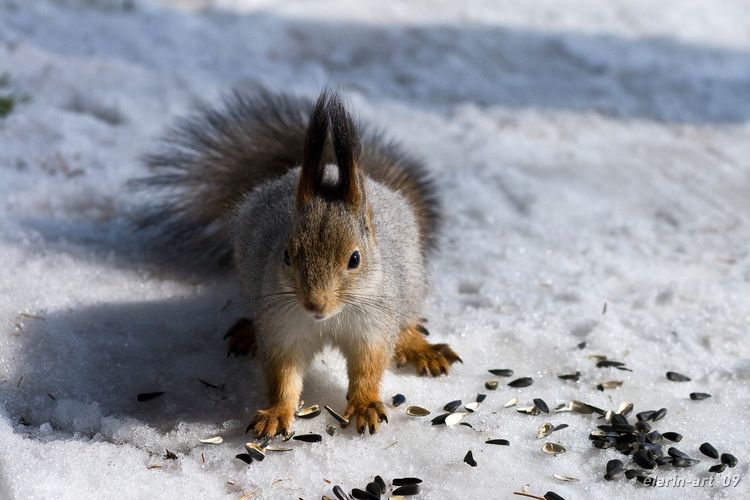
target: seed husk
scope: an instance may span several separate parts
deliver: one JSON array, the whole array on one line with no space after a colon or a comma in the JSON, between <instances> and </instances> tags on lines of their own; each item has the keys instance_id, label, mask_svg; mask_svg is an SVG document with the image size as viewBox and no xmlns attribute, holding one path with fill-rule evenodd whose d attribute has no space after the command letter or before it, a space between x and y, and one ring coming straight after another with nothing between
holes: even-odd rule
<instances>
[{"instance_id":1,"label":"seed husk","mask_svg":"<svg viewBox=\"0 0 750 500\"><path fill-rule=\"evenodd\" d=\"M295 435L295 433L294 431L290 431L289 433L282 436L282 442L287 442L292 439Z\"/></svg>"},{"instance_id":2,"label":"seed husk","mask_svg":"<svg viewBox=\"0 0 750 500\"><path fill-rule=\"evenodd\" d=\"M669 431L671 432L666 432L662 434L663 437L673 442L679 442L681 441L683 436L677 432L673 432Z\"/></svg>"},{"instance_id":3,"label":"seed husk","mask_svg":"<svg viewBox=\"0 0 750 500\"><path fill-rule=\"evenodd\" d=\"M279 447L273 446L269 446L265 448L266 452L286 452L293 451L293 449L291 448Z\"/></svg>"},{"instance_id":4,"label":"seed husk","mask_svg":"<svg viewBox=\"0 0 750 500\"><path fill-rule=\"evenodd\" d=\"M700 460L691 458L687 458L675 457L672 461L672 465L675 467L688 467L693 466L701 462Z\"/></svg>"},{"instance_id":5,"label":"seed husk","mask_svg":"<svg viewBox=\"0 0 750 500\"><path fill-rule=\"evenodd\" d=\"M539 428L537 432L537 438L539 439L547 437L554 431L554 427L553 424L549 423L543 423Z\"/></svg>"},{"instance_id":6,"label":"seed husk","mask_svg":"<svg viewBox=\"0 0 750 500\"><path fill-rule=\"evenodd\" d=\"M626 402L621 403L616 413L620 415L626 416L630 414L632 411L634 407L633 403L628 401L624 401Z\"/></svg>"},{"instance_id":7,"label":"seed husk","mask_svg":"<svg viewBox=\"0 0 750 500\"><path fill-rule=\"evenodd\" d=\"M163 395L164 394L163 390L158 392L141 393L137 395L137 401L141 402L145 402L159 397Z\"/></svg>"},{"instance_id":8,"label":"seed husk","mask_svg":"<svg viewBox=\"0 0 750 500\"><path fill-rule=\"evenodd\" d=\"M557 425L553 428L552 432L555 432L569 427L569 425L565 423Z\"/></svg>"},{"instance_id":9,"label":"seed husk","mask_svg":"<svg viewBox=\"0 0 750 500\"><path fill-rule=\"evenodd\" d=\"M444 410L448 412L453 412L455 411L461 406L462 402L461 400L455 400L448 403L444 406Z\"/></svg>"},{"instance_id":10,"label":"seed husk","mask_svg":"<svg viewBox=\"0 0 750 500\"><path fill-rule=\"evenodd\" d=\"M511 369L490 369L489 372L490 373L497 376L502 377L509 377L513 375L513 370Z\"/></svg>"},{"instance_id":11,"label":"seed husk","mask_svg":"<svg viewBox=\"0 0 750 500\"><path fill-rule=\"evenodd\" d=\"M641 449L633 454L633 459L636 464L640 467L647 469L654 469L657 465L655 461L645 450Z\"/></svg>"},{"instance_id":12,"label":"seed husk","mask_svg":"<svg viewBox=\"0 0 750 500\"><path fill-rule=\"evenodd\" d=\"M376 475L374 478L375 483L378 485L380 490L381 494L385 493L387 488L386 484L382 477L380 475Z\"/></svg>"},{"instance_id":13,"label":"seed husk","mask_svg":"<svg viewBox=\"0 0 750 500\"><path fill-rule=\"evenodd\" d=\"M688 377L680 373L671 371L666 372L666 374L667 380L678 382L688 382L692 380Z\"/></svg>"},{"instance_id":14,"label":"seed husk","mask_svg":"<svg viewBox=\"0 0 750 500\"><path fill-rule=\"evenodd\" d=\"M445 422L446 418L451 414L449 413L444 413L435 417L431 420L431 424L434 425L441 425L445 424Z\"/></svg>"},{"instance_id":15,"label":"seed husk","mask_svg":"<svg viewBox=\"0 0 750 500\"><path fill-rule=\"evenodd\" d=\"M448 415L445 419L445 425L450 427L456 425L469 413L465 412L455 412Z\"/></svg>"},{"instance_id":16,"label":"seed husk","mask_svg":"<svg viewBox=\"0 0 750 500\"><path fill-rule=\"evenodd\" d=\"M404 395L399 393L399 394L394 395L392 399L392 404L394 407L398 407L406 401L406 399Z\"/></svg>"},{"instance_id":17,"label":"seed husk","mask_svg":"<svg viewBox=\"0 0 750 500\"><path fill-rule=\"evenodd\" d=\"M528 407L520 407L516 409L517 412L533 416L538 415L541 413L538 407L534 406L530 406Z\"/></svg>"},{"instance_id":18,"label":"seed husk","mask_svg":"<svg viewBox=\"0 0 750 500\"><path fill-rule=\"evenodd\" d=\"M607 381L597 384L596 387L598 390L603 391L606 389L613 389L621 387L623 385L623 381L617 380L610 380L612 381Z\"/></svg>"},{"instance_id":19,"label":"seed husk","mask_svg":"<svg viewBox=\"0 0 750 500\"><path fill-rule=\"evenodd\" d=\"M557 455L563 453L567 450L561 445L557 443L547 442L541 448L543 452L549 454L553 455Z\"/></svg>"},{"instance_id":20,"label":"seed husk","mask_svg":"<svg viewBox=\"0 0 750 500\"><path fill-rule=\"evenodd\" d=\"M328 424L326 428L326 433L330 435L328 436L334 436L336 432L336 426L332 424Z\"/></svg>"},{"instance_id":21,"label":"seed husk","mask_svg":"<svg viewBox=\"0 0 750 500\"><path fill-rule=\"evenodd\" d=\"M349 424L349 420L345 418L341 415L339 414L327 405L323 406L329 413L332 416L343 426L347 426Z\"/></svg>"},{"instance_id":22,"label":"seed husk","mask_svg":"<svg viewBox=\"0 0 750 500\"><path fill-rule=\"evenodd\" d=\"M523 377L516 379L508 383L508 386L512 387L517 388L527 387L533 384L533 379L530 377Z\"/></svg>"},{"instance_id":23,"label":"seed husk","mask_svg":"<svg viewBox=\"0 0 750 500\"><path fill-rule=\"evenodd\" d=\"M543 498L546 500L565 500L563 497L556 493L552 491L549 491L544 494Z\"/></svg>"},{"instance_id":24,"label":"seed husk","mask_svg":"<svg viewBox=\"0 0 750 500\"><path fill-rule=\"evenodd\" d=\"M482 403L486 398L486 394L481 394L481 393L477 395L476 400L477 403Z\"/></svg>"},{"instance_id":25,"label":"seed husk","mask_svg":"<svg viewBox=\"0 0 750 500\"><path fill-rule=\"evenodd\" d=\"M496 390L498 386L498 381L496 380L489 380L485 382L485 388L488 390Z\"/></svg>"},{"instance_id":26,"label":"seed husk","mask_svg":"<svg viewBox=\"0 0 750 500\"><path fill-rule=\"evenodd\" d=\"M406 485L419 484L423 482L420 478L412 477L405 477L403 478L395 478L392 482L394 486L402 486Z\"/></svg>"},{"instance_id":27,"label":"seed husk","mask_svg":"<svg viewBox=\"0 0 750 500\"><path fill-rule=\"evenodd\" d=\"M708 442L704 442L704 443L700 445L699 449L704 455L709 457L713 459L718 459L719 455L718 451Z\"/></svg>"},{"instance_id":28,"label":"seed husk","mask_svg":"<svg viewBox=\"0 0 750 500\"><path fill-rule=\"evenodd\" d=\"M223 442L223 438L220 436L216 436L214 437L206 438L199 440L200 443L207 444L220 444Z\"/></svg>"},{"instance_id":29,"label":"seed husk","mask_svg":"<svg viewBox=\"0 0 750 500\"><path fill-rule=\"evenodd\" d=\"M314 405L301 409L296 412L296 415L298 418L309 419L316 417L321 414L321 409L319 405Z\"/></svg>"},{"instance_id":30,"label":"seed husk","mask_svg":"<svg viewBox=\"0 0 750 500\"><path fill-rule=\"evenodd\" d=\"M417 406L409 406L406 411L406 414L410 416L414 416L419 417L428 416L430 413L430 411L424 408Z\"/></svg>"},{"instance_id":31,"label":"seed husk","mask_svg":"<svg viewBox=\"0 0 750 500\"><path fill-rule=\"evenodd\" d=\"M235 456L235 458L241 460L247 464L251 464L253 460L251 456L247 453L240 453Z\"/></svg>"},{"instance_id":32,"label":"seed husk","mask_svg":"<svg viewBox=\"0 0 750 500\"><path fill-rule=\"evenodd\" d=\"M625 366L625 363L617 361L605 359L601 360L599 360L596 365L596 366L601 368L604 367L620 367Z\"/></svg>"},{"instance_id":33,"label":"seed husk","mask_svg":"<svg viewBox=\"0 0 750 500\"><path fill-rule=\"evenodd\" d=\"M738 463L738 461L736 457L731 454L727 453L723 453L720 455L721 463L731 468L735 467Z\"/></svg>"},{"instance_id":34,"label":"seed husk","mask_svg":"<svg viewBox=\"0 0 750 500\"><path fill-rule=\"evenodd\" d=\"M263 461L265 457L265 449L258 444L253 442L245 443L245 448L252 459L259 461Z\"/></svg>"},{"instance_id":35,"label":"seed husk","mask_svg":"<svg viewBox=\"0 0 750 500\"><path fill-rule=\"evenodd\" d=\"M693 392L689 394L689 396L691 400L697 400L695 401L703 400L707 399L711 397L711 395L707 393Z\"/></svg>"},{"instance_id":36,"label":"seed husk","mask_svg":"<svg viewBox=\"0 0 750 500\"><path fill-rule=\"evenodd\" d=\"M566 482L575 482L580 480L579 478L563 475L558 473L554 473L553 476L555 479Z\"/></svg>"},{"instance_id":37,"label":"seed husk","mask_svg":"<svg viewBox=\"0 0 750 500\"><path fill-rule=\"evenodd\" d=\"M568 410L575 413L586 414L590 414L594 411L592 406L577 400L571 400L568 405Z\"/></svg>"},{"instance_id":38,"label":"seed husk","mask_svg":"<svg viewBox=\"0 0 750 500\"><path fill-rule=\"evenodd\" d=\"M348 496L343 490L340 486L336 485L333 488L333 492L336 496L338 500L349 500Z\"/></svg>"},{"instance_id":39,"label":"seed husk","mask_svg":"<svg viewBox=\"0 0 750 500\"><path fill-rule=\"evenodd\" d=\"M398 487L393 491L393 496L411 496L416 495L420 493L421 489L419 484L413 484L409 485L406 485Z\"/></svg>"},{"instance_id":40,"label":"seed husk","mask_svg":"<svg viewBox=\"0 0 750 500\"><path fill-rule=\"evenodd\" d=\"M509 441L505 439L491 439L484 442L487 444L509 446Z\"/></svg>"},{"instance_id":41,"label":"seed husk","mask_svg":"<svg viewBox=\"0 0 750 500\"><path fill-rule=\"evenodd\" d=\"M472 425L470 423L466 422L460 422L459 425L467 427L473 430L474 429Z\"/></svg>"},{"instance_id":42,"label":"seed husk","mask_svg":"<svg viewBox=\"0 0 750 500\"><path fill-rule=\"evenodd\" d=\"M379 500L380 497L378 495L374 495L364 490L359 489L355 488L351 490L351 494L355 499L360 500Z\"/></svg>"},{"instance_id":43,"label":"seed husk","mask_svg":"<svg viewBox=\"0 0 750 500\"><path fill-rule=\"evenodd\" d=\"M471 450L469 450L465 456L463 460L466 463L473 467L477 467L477 463L474 458Z\"/></svg>"},{"instance_id":44,"label":"seed husk","mask_svg":"<svg viewBox=\"0 0 750 500\"><path fill-rule=\"evenodd\" d=\"M549 413L549 409L547 405L543 400L539 398L536 398L532 400L536 408L545 413Z\"/></svg>"},{"instance_id":45,"label":"seed husk","mask_svg":"<svg viewBox=\"0 0 750 500\"><path fill-rule=\"evenodd\" d=\"M466 410L473 413L474 412L479 408L480 404L479 402L472 402L467 404L466 403L465 408Z\"/></svg>"},{"instance_id":46,"label":"seed husk","mask_svg":"<svg viewBox=\"0 0 750 500\"><path fill-rule=\"evenodd\" d=\"M726 470L726 465L724 464L717 464L707 469L710 471L708 472L717 473L722 473Z\"/></svg>"},{"instance_id":47,"label":"seed husk","mask_svg":"<svg viewBox=\"0 0 750 500\"><path fill-rule=\"evenodd\" d=\"M519 399L515 397L513 398L504 404L504 408L507 408L515 406L519 401Z\"/></svg>"},{"instance_id":48,"label":"seed husk","mask_svg":"<svg viewBox=\"0 0 750 500\"><path fill-rule=\"evenodd\" d=\"M558 378L564 380L578 381L580 377L581 373L579 370L574 373L558 375Z\"/></svg>"},{"instance_id":49,"label":"seed husk","mask_svg":"<svg viewBox=\"0 0 750 500\"><path fill-rule=\"evenodd\" d=\"M322 436L318 434L310 433L311 434L300 435L294 436L292 439L310 443L321 442L322 440Z\"/></svg>"}]
</instances>

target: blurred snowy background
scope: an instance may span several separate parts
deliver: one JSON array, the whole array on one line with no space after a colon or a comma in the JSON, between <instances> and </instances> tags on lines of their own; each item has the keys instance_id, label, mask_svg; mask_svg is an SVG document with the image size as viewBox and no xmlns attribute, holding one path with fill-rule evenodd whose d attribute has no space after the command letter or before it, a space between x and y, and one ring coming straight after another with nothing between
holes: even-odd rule
<instances>
[{"instance_id":1,"label":"blurred snowy background","mask_svg":"<svg viewBox=\"0 0 750 500\"><path fill-rule=\"evenodd\" d=\"M536 496L551 490L566 498L744 498L750 490L748 420L750 401L750 9L744 0L608 0L346 2L321 0L295 3L267 0L0 0L0 450L0 498L319 498L335 484L362 488L377 473L388 479L413 475L424 479L421 498L510 498L525 485ZM438 427L391 407L389 422L377 436L360 438L349 428L330 438L324 431L330 415L296 423L297 432L323 433L322 444L293 443L294 450L248 466L233 457L243 450L245 424L263 401L260 373L252 358L227 359L221 336L242 310L227 303L237 291L231 275L208 280L175 275L145 261L143 236L133 232L126 218L138 200L123 187L127 179L145 173L139 159L174 118L236 86L259 84L311 96L326 84L338 85L363 119L377 123L428 163L443 193L447 214L442 249L432 262L432 288L427 308L433 340L449 342L465 360L448 378L428 379L390 370L382 386L385 399L398 392L436 413L451 399L473 400L477 392L489 393L479 411L466 419L475 429ZM586 436L602 422L591 416L563 413L528 417L502 405L516 395L523 405L540 396L552 407L575 398L609 410L630 400L638 411L666 407L669 413L656 427L685 435L678 448L703 461L693 468L657 470L662 477L706 478L711 461L696 450L704 440L738 457L739 465L716 478L739 477L737 487L646 488L623 479L604 481L604 465L619 453L592 448ZM307 379L304 401L343 409L346 380L342 357L330 351L318 358ZM489 368L509 368L536 381L530 388L484 390ZM571 425L550 437L568 451L556 457L543 454L535 430L545 421ZM595 367L591 353L626 362L633 372ZM663 376L670 369L690 375L692 382L672 383ZM622 379L620 389L597 391L596 383ZM136 393L165 391L159 399L138 403ZM560 381L556 375L581 370L579 383ZM222 434L222 445L201 445L198 439ZM488 438L509 438L510 447L484 445ZM470 448L479 464L474 469L461 461ZM690 401L689 392L710 392L708 401ZM553 473L578 477L579 482L561 483Z\"/></svg>"}]
</instances>

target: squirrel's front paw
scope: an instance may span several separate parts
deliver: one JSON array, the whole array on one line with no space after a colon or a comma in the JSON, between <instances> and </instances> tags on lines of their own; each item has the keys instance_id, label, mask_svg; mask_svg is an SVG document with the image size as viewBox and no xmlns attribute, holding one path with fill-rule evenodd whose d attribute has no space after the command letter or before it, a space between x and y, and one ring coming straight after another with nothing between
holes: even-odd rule
<instances>
[{"instance_id":1,"label":"squirrel's front paw","mask_svg":"<svg viewBox=\"0 0 750 500\"><path fill-rule=\"evenodd\" d=\"M371 401L362 403L350 402L343 416L350 421L355 421L358 433L363 434L367 428L370 434L375 433L378 429L380 421L388 422L387 415L384 406L381 401Z\"/></svg>"},{"instance_id":2,"label":"squirrel's front paw","mask_svg":"<svg viewBox=\"0 0 750 500\"><path fill-rule=\"evenodd\" d=\"M272 438L279 434L286 435L290 435L294 414L293 410L282 407L272 407L265 410L259 410L248 427L246 432L253 428L255 437L259 439Z\"/></svg>"}]
</instances>

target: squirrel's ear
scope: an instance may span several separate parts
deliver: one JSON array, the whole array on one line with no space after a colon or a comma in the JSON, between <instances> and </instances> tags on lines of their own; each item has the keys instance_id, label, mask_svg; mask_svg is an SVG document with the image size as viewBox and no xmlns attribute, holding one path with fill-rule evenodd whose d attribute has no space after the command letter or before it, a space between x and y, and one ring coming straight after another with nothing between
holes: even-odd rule
<instances>
[{"instance_id":1,"label":"squirrel's ear","mask_svg":"<svg viewBox=\"0 0 750 500\"><path fill-rule=\"evenodd\" d=\"M302 169L297 191L297 204L305 204L313 198L322 182L325 170L323 163L324 153L328 132L329 119L326 107L329 98L327 90L323 90L317 100L310 116L305 139Z\"/></svg>"},{"instance_id":2,"label":"squirrel's ear","mask_svg":"<svg viewBox=\"0 0 750 500\"><path fill-rule=\"evenodd\" d=\"M365 201L364 183L358 166L360 151L360 144L356 125L341 100L336 93L332 93L329 98L328 106L331 128L332 143L339 169L339 176L338 193L345 204L354 209L359 209Z\"/></svg>"}]
</instances>

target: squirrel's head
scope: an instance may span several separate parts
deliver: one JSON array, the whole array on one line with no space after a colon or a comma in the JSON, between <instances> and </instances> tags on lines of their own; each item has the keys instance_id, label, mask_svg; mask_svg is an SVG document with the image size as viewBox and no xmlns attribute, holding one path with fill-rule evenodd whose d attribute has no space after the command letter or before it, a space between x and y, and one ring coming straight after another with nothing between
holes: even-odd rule
<instances>
[{"instance_id":1,"label":"squirrel's head","mask_svg":"<svg viewBox=\"0 0 750 500\"><path fill-rule=\"evenodd\" d=\"M334 316L347 304L355 306L364 299L361 293L374 270L375 242L371 220L371 211L367 202L364 177L358 164L360 147L356 125L336 94L324 91L318 99L311 114L306 136L304 157L295 200L295 216L287 247L279 258L283 260L286 277L295 290L301 307L317 320L323 320ZM325 161L330 127L330 143L335 157L335 165L327 165Z\"/></svg>"}]
</instances>

